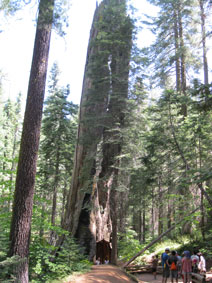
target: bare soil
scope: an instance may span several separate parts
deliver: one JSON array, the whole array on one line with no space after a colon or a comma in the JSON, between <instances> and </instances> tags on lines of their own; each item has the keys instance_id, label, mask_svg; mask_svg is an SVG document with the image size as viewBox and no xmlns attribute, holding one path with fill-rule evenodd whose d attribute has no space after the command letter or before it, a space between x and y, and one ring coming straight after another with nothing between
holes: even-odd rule
<instances>
[{"instance_id":1,"label":"bare soil","mask_svg":"<svg viewBox=\"0 0 212 283\"><path fill-rule=\"evenodd\" d=\"M157 275L157 279L155 280L152 274L139 274L141 275L137 275L137 277L140 283L145 283L149 282L156 283L161 283L162 281L162 277L161 275ZM212 283L212 273L207 273L206 277L206 281ZM182 283L183 282L181 278L180 280L179 278L178 283ZM170 283L171 281L170 277L167 281L167 283Z\"/></svg>"},{"instance_id":2,"label":"bare soil","mask_svg":"<svg viewBox=\"0 0 212 283\"><path fill-rule=\"evenodd\" d=\"M94 266L93 266L91 271L85 274L78 276L75 277L70 280L66 281L66 283L132 283L137 281L132 280L128 275L119 268L115 266L111 265L96 265ZM155 283L161 283L162 281L162 276L158 274L156 279L154 279L153 275L148 273L149 274L145 273L143 274L137 275L138 282L141 283L146 283L150 282ZM207 282L212 282L212 274L207 274ZM182 279L178 279L178 283L183 283ZM167 281L167 283L171 283L170 277Z\"/></svg>"},{"instance_id":3,"label":"bare soil","mask_svg":"<svg viewBox=\"0 0 212 283\"><path fill-rule=\"evenodd\" d=\"M121 269L115 266L111 265L97 265L93 266L91 271L85 274L78 276L70 281L66 282L69 283L130 283L135 282L130 279Z\"/></svg>"},{"instance_id":4,"label":"bare soil","mask_svg":"<svg viewBox=\"0 0 212 283\"><path fill-rule=\"evenodd\" d=\"M144 274L137 275L137 277L140 283L148 283L146 282L161 283L162 281L162 275L157 275L155 280L154 278L155 277L151 274L144 273ZM184 282L180 279L179 278L178 283ZM171 281L170 277L167 281L167 283L170 282L171 282ZM174 282L176 282L175 280Z\"/></svg>"}]
</instances>

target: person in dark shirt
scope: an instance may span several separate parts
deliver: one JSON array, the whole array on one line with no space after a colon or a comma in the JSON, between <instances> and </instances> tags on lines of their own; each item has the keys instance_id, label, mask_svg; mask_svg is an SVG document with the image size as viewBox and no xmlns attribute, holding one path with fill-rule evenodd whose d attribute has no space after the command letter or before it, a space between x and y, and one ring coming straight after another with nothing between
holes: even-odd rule
<instances>
[{"instance_id":1,"label":"person in dark shirt","mask_svg":"<svg viewBox=\"0 0 212 283\"><path fill-rule=\"evenodd\" d=\"M178 258L175 251L173 251L172 250L171 255L168 260L170 266L171 278L171 282L173 283L174 281L174 277L177 283L178 281Z\"/></svg>"},{"instance_id":2,"label":"person in dark shirt","mask_svg":"<svg viewBox=\"0 0 212 283\"><path fill-rule=\"evenodd\" d=\"M158 259L158 255L156 255L152 257L152 270L154 277L155 280L156 278L157 273Z\"/></svg>"},{"instance_id":3,"label":"person in dark shirt","mask_svg":"<svg viewBox=\"0 0 212 283\"><path fill-rule=\"evenodd\" d=\"M162 283L166 283L168 278L169 278L170 274L169 264L168 262L170 249L168 248L166 248L164 253L162 253L161 258L162 265L163 271L162 277L163 275Z\"/></svg>"}]
</instances>

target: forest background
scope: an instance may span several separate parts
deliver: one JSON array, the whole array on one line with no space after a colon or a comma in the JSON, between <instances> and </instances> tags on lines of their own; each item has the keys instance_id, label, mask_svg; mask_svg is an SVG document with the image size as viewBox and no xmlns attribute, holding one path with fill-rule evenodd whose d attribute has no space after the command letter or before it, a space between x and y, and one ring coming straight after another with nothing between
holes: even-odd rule
<instances>
[{"instance_id":1,"label":"forest background","mask_svg":"<svg viewBox=\"0 0 212 283\"><path fill-rule=\"evenodd\" d=\"M85 89L87 78L91 79L95 88L103 88L108 97L101 97L109 101L106 106L102 106L96 95L90 98L88 90L82 89L82 98L90 100L87 104L82 101L80 107L72 102L72 91L70 86L61 84L59 75L65 71L55 62L53 51L48 76L48 83L42 123L40 147L38 158L31 233L29 276L32 282L46 282L55 278L89 266L88 259L95 254L91 244L92 240L85 237L87 227L80 216L84 214L92 222L92 216L106 218L104 225L96 230L96 241L112 237L113 253L110 260L114 263L119 259L130 259L133 254L181 220L181 224L168 236L180 249L180 244L197 243L210 253L211 247L206 247L211 237L211 208L212 202L211 181L211 89L210 81L211 66L211 1L177 1L176 7L173 1L148 1L157 7L158 15L138 18L138 13L129 12L131 23L125 12L120 10L124 1L111 1L108 26L105 33L104 23L98 20L97 35L88 50L86 62L92 61L90 69L85 71L83 85ZM15 93L13 88L4 87L4 65L1 70L1 169L1 199L0 203L1 215L1 260L2 275L9 280L8 275L15 276L14 258L8 257L10 225L23 118L23 106L21 94ZM76 158L75 148L83 147L86 158L79 175L81 182L75 195L73 187ZM97 44L102 51L111 53L104 62L95 49L95 62L90 53L93 45ZM151 45L145 44L147 40L142 34L141 25L149 28L154 35ZM10 14L15 12L10 5L16 2L2 2L1 13ZM56 5L59 20L68 20L60 4ZM64 25L59 21L54 27L62 34ZM102 117L99 107L105 107L108 118ZM76 211L70 204L76 196L78 207ZM143 48L138 48L135 41L138 34ZM101 84L106 72L108 72L107 85ZM95 190L99 192L99 197L91 193L91 183ZM72 219L67 228L66 221L71 210ZM117 24L111 15L119 16L121 21ZM106 61L109 69L99 72ZM5 101L5 97L16 96L16 101L9 99ZM84 126L89 131L79 132L79 128ZM90 109L97 109L92 115L88 114ZM63 237L69 234L76 237L77 242L71 237ZM190 212L198 208L200 210L189 216ZM91 208L94 203L99 215ZM78 127L78 134L85 135L76 140ZM23 71L15 71L16 74L24 75ZM1 24L2 36L4 32L4 25ZM18 65L25 65L22 58ZM114 32L115 24L120 28ZM82 84L82 80L78 83L78 90ZM118 38L115 46L111 43ZM31 44L31 52L33 48L33 38ZM120 93L126 95L120 98ZM95 169L92 163L95 159Z\"/></svg>"}]
</instances>

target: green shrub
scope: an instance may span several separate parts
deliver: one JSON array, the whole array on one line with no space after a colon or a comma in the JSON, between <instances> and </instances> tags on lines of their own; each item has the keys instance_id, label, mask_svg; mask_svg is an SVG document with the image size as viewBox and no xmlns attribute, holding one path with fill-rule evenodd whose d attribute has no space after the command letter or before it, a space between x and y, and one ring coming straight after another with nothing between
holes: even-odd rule
<instances>
[{"instance_id":1,"label":"green shrub","mask_svg":"<svg viewBox=\"0 0 212 283\"><path fill-rule=\"evenodd\" d=\"M54 279L61 278L76 271L79 271L87 269L90 267L90 263L85 257L79 246L75 243L74 239L66 237L66 239L61 249L59 249L48 244L45 240L35 239L31 246L30 259L30 272L31 282L50 282Z\"/></svg>"},{"instance_id":2,"label":"green shrub","mask_svg":"<svg viewBox=\"0 0 212 283\"><path fill-rule=\"evenodd\" d=\"M119 259L122 260L126 261L128 260L134 255L141 250L143 246L142 246L136 238L136 232L133 230L128 229L126 232L127 233L121 234L119 236L118 247L118 251Z\"/></svg>"}]
</instances>

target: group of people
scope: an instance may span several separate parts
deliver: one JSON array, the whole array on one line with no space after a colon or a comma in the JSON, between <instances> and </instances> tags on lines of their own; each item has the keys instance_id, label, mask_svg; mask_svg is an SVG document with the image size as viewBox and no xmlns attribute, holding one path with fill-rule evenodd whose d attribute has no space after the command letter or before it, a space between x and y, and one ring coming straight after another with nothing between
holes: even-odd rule
<instances>
[{"instance_id":1,"label":"group of people","mask_svg":"<svg viewBox=\"0 0 212 283\"><path fill-rule=\"evenodd\" d=\"M171 282L173 283L175 279L177 283L179 279L177 278L182 277L184 283L190 283L191 281L191 274L192 272L197 273L205 273L206 271L206 264L205 260L203 256L200 252L196 251L194 251L192 255L191 255L189 251L184 251L181 257L176 251L171 251L171 253L169 248L166 248L164 254L163 252L161 256L161 260L163 271L163 278L162 283L166 283L171 274ZM158 255L154 255L152 261L152 269L155 280L156 278L158 262L159 260Z\"/></svg>"},{"instance_id":2,"label":"group of people","mask_svg":"<svg viewBox=\"0 0 212 283\"><path fill-rule=\"evenodd\" d=\"M99 256L96 261L96 265L100 265L101 264L101 260ZM109 261L107 257L106 257L104 261L104 264L109 264Z\"/></svg>"}]
</instances>

